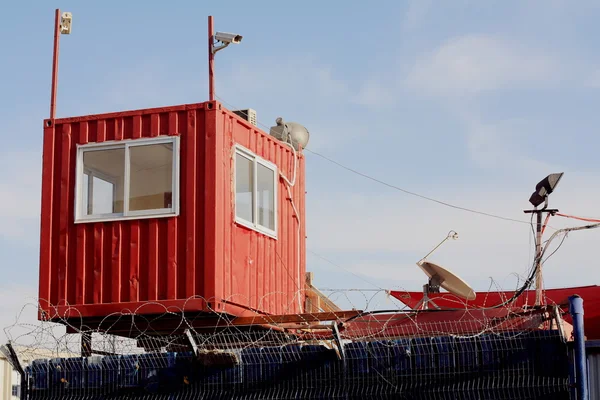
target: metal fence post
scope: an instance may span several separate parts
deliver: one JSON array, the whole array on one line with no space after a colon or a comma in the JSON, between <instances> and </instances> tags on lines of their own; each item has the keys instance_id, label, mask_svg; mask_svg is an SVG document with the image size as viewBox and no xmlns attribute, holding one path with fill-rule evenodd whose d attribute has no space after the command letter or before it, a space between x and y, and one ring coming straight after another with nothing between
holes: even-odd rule
<instances>
[{"instance_id":1,"label":"metal fence post","mask_svg":"<svg viewBox=\"0 0 600 400\"><path fill-rule=\"evenodd\" d=\"M570 305L569 310L573 320L574 347L575 353L575 369L577 392L577 400L589 400L588 386L587 381L587 363L585 347L584 324L583 315L584 317L583 299L577 295L569 296Z\"/></svg>"}]
</instances>

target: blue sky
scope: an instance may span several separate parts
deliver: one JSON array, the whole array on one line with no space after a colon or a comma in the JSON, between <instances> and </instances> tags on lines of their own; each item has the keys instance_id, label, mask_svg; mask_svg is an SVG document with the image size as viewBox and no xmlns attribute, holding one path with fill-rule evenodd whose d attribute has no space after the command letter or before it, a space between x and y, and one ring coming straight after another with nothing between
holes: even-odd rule
<instances>
[{"instance_id":1,"label":"blue sky","mask_svg":"<svg viewBox=\"0 0 600 400\"><path fill-rule=\"evenodd\" d=\"M278 116L304 124L312 134L308 148L386 182L459 205L519 219L536 182L551 172L566 172L551 204L570 214L600 217L597 202L600 169L596 155L599 143L600 58L597 46L599 6L591 2L542 1L436 2L424 1L382 1L375 7L362 2L258 2L203 3L184 0L173 4L105 1L96 5L65 1L55 5L12 3L0 31L4 62L0 64L0 116L4 124L0 162L0 253L2 257L0 291L0 325L6 326L37 291L42 120L48 116L52 51L53 13L55 6L73 13L73 33L61 39L58 117L205 101L207 97L206 22L209 13L215 16L216 29L242 33L243 42L216 55L217 95L230 106L257 109L259 122L270 127ZM491 276L501 289L517 285L512 273L525 274L531 261L530 227L462 212L412 197L360 177L307 152L307 219L309 249L344 268L338 268L309 253L308 268L316 273L316 284L326 288L380 287L419 290L426 279L414 264L452 229L460 232L460 240L445 245L432 259L445 264L480 291L489 288ZM571 234L558 253L544 265L546 286L600 284L598 261L600 230ZM368 306L389 307L391 301L382 296ZM574 224L557 218L550 224L556 228ZM351 300L358 309L366 307L364 299Z\"/></svg>"}]
</instances>

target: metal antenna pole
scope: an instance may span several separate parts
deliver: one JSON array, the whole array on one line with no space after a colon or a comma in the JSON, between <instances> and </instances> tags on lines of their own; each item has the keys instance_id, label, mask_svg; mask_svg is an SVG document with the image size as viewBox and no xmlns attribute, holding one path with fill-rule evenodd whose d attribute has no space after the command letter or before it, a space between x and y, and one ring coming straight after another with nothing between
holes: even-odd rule
<instances>
[{"instance_id":1,"label":"metal antenna pole","mask_svg":"<svg viewBox=\"0 0 600 400\"><path fill-rule=\"evenodd\" d=\"M560 210L556 209L548 209L548 199L546 196L544 208L540 209L536 208L532 210L526 210L523 212L528 214L535 213L537 218L536 223L536 253L534 262L535 274L535 284L536 288L535 305L538 306L542 305L543 282L542 265L542 257L543 253L542 244L542 221L543 213L549 213L550 215L554 215Z\"/></svg>"},{"instance_id":2,"label":"metal antenna pole","mask_svg":"<svg viewBox=\"0 0 600 400\"><path fill-rule=\"evenodd\" d=\"M61 14L59 9L55 9L55 14L54 39L52 74L51 91L50 114L50 119L54 121L56 114L56 101L57 95L58 73L59 46L60 36Z\"/></svg>"},{"instance_id":3,"label":"metal antenna pole","mask_svg":"<svg viewBox=\"0 0 600 400\"><path fill-rule=\"evenodd\" d=\"M426 255L420 260L417 263L417 265L421 265L427 258L429 256L443 244L449 239L454 239L454 240L458 239L458 233L452 230L448 233L448 234L446 238L445 238L435 247Z\"/></svg>"},{"instance_id":4,"label":"metal antenna pole","mask_svg":"<svg viewBox=\"0 0 600 400\"><path fill-rule=\"evenodd\" d=\"M542 274L542 263L541 259L542 255L542 216L543 210L536 210L537 217L536 232L536 258L535 267L536 271L535 276L536 292L535 301L535 305L538 306L542 304L542 287L543 283Z\"/></svg>"},{"instance_id":5,"label":"metal antenna pole","mask_svg":"<svg viewBox=\"0 0 600 400\"><path fill-rule=\"evenodd\" d=\"M213 51L214 39L213 16L208 16L208 31L209 41L208 45L209 61L209 100L213 102L215 98L214 83L214 53Z\"/></svg>"}]
</instances>

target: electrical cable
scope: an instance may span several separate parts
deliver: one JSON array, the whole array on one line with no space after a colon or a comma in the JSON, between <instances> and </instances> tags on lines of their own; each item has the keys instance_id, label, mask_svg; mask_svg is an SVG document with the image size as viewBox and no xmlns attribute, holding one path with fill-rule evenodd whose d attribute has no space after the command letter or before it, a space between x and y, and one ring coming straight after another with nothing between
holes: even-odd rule
<instances>
[{"instance_id":1,"label":"electrical cable","mask_svg":"<svg viewBox=\"0 0 600 400\"><path fill-rule=\"evenodd\" d=\"M387 310L380 310L364 311L343 321L345 323L351 322L353 320L366 316L371 315L391 313L403 313L410 314L415 313L415 310L405 309L389 309ZM436 310L432 309L433 310L426 310L433 312L438 311L440 310Z\"/></svg>"},{"instance_id":2,"label":"electrical cable","mask_svg":"<svg viewBox=\"0 0 600 400\"><path fill-rule=\"evenodd\" d=\"M530 223L532 234L533 235L529 237L529 248L527 262L528 263L530 262L531 258L532 248L535 253L535 248L536 234L533 222L534 213L531 213ZM529 266L527 271L529 272L529 270L530 266Z\"/></svg>"},{"instance_id":3,"label":"electrical cable","mask_svg":"<svg viewBox=\"0 0 600 400\"><path fill-rule=\"evenodd\" d=\"M527 221L510 218L476 210L456 205L443 201L422 195L402 188L373 177L342 164L328 157L314 151L307 149L304 150L319 157L348 171L375 182L385 186L416 197L432 202L451 208L502 220L525 224L529 224Z\"/></svg>"},{"instance_id":4,"label":"electrical cable","mask_svg":"<svg viewBox=\"0 0 600 400\"><path fill-rule=\"evenodd\" d=\"M341 168L360 176L385 186L416 197L432 202L451 208L480 215L502 220L525 224L529 224L529 222L522 220L507 217L480 211L456 205L413 192L402 188L366 174L340 163L326 156L314 151L307 149L303 149L303 150L321 158ZM235 106L225 100L221 96L216 95L217 98L225 104L232 108L237 109ZM267 129L270 129L267 125L257 122L257 124Z\"/></svg>"},{"instance_id":5,"label":"electrical cable","mask_svg":"<svg viewBox=\"0 0 600 400\"><path fill-rule=\"evenodd\" d=\"M544 263L554 255L560 248L564 242L568 235L566 232L561 241L555 250L547 257L543 260L542 259L542 263Z\"/></svg>"},{"instance_id":6,"label":"electrical cable","mask_svg":"<svg viewBox=\"0 0 600 400\"><path fill-rule=\"evenodd\" d=\"M357 274L335 263L320 255L309 249L306 251L308 252L319 258L324 261L351 274L360 279L366 283L375 287L382 291L386 289L384 289L377 285L371 282Z\"/></svg>"},{"instance_id":7,"label":"electrical cable","mask_svg":"<svg viewBox=\"0 0 600 400\"><path fill-rule=\"evenodd\" d=\"M298 156L296 150L291 143L283 142L290 147L293 153L294 157L294 163L293 176L290 181L281 171L280 175L287 184L288 196L290 200L292 207L298 219L298 225L300 228L300 216L294 203L290 191L290 187L294 187L297 175L297 160ZM343 267L310 250L306 250L315 256L322 259L330 264L339 268L357 277L367 283L374 286L381 290L385 290L378 286ZM235 109L236 107L219 96L214 96L227 105ZM257 122L261 127L270 128L264 124ZM298 245L298 250L300 247Z\"/></svg>"},{"instance_id":8,"label":"electrical cable","mask_svg":"<svg viewBox=\"0 0 600 400\"><path fill-rule=\"evenodd\" d=\"M402 188L356 170L317 152L305 148L304 150L321 158L337 166L350 172L385 186L416 197L445 206L451 208L497 219L525 224L529 224L533 228L533 224L529 222L480 211L456 205L416 193ZM537 261L542 258L547 246L546 246L540 255L536 255L533 266L527 279L522 287L515 292L511 298L499 304L488 308L498 308L510 303L520 296L531 284L535 277ZM561 229L557 230L549 240L548 243L560 232L583 229L591 229L598 226L581 227ZM600 220L571 216L557 213L556 215L591 222L598 222L600 227ZM216 96L224 103L231 107L236 108L219 96ZM543 228L545 230L549 218L547 218ZM266 128L270 128L262 123L257 123ZM339 266L325 259L326 261L335 266ZM324 259L324 258L313 252L314 255ZM365 281L374 286L379 287L371 283L365 280ZM358 277L358 275L346 270L347 271Z\"/></svg>"},{"instance_id":9,"label":"electrical cable","mask_svg":"<svg viewBox=\"0 0 600 400\"><path fill-rule=\"evenodd\" d=\"M296 151L292 143L284 142L290 147L293 154L293 160L294 158L292 180L290 181L284 173L279 169L279 174L286 184L286 189L291 206L297 219L297 275L298 285L301 285L302 280L300 274L301 253L300 252L301 248L300 244L301 238L301 218L297 208L294 202L294 199L291 190L294 186L296 181L298 156ZM299 288L298 299L299 310L303 313L303 308L300 294L301 288ZM284 135L285 137L286 126L284 123L283 128Z\"/></svg>"},{"instance_id":10,"label":"electrical cable","mask_svg":"<svg viewBox=\"0 0 600 400\"><path fill-rule=\"evenodd\" d=\"M583 217L574 216L560 213L556 213L555 215L567 218L569 218L583 221L588 222L600 223L600 219L589 218Z\"/></svg>"},{"instance_id":11,"label":"electrical cable","mask_svg":"<svg viewBox=\"0 0 600 400\"><path fill-rule=\"evenodd\" d=\"M565 233L565 239L567 233L579 230L600 228L600 223L595 224L576 227L566 228L560 229L553 233L551 237L547 241L546 245L538 256L536 256L531 273L527 280L521 288L515 292L511 298L497 305L488 308L498 308L506 305L512 302L518 298L532 283L536 273L537 269L536 267L538 259L542 260L544 255L548 248L548 247L552 240L562 233ZM548 258L554 254L558 249L557 248Z\"/></svg>"},{"instance_id":12,"label":"electrical cable","mask_svg":"<svg viewBox=\"0 0 600 400\"><path fill-rule=\"evenodd\" d=\"M551 218L552 214L553 213L548 213L546 216L546 217L541 229L541 234L543 235L544 232L550 218ZM533 212L532 215L533 217Z\"/></svg>"}]
</instances>

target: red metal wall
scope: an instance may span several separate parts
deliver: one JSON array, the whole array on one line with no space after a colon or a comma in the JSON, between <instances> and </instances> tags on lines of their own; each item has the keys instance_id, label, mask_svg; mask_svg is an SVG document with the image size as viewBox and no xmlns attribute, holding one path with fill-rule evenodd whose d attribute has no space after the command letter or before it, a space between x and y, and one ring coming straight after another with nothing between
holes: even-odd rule
<instances>
[{"instance_id":1,"label":"red metal wall","mask_svg":"<svg viewBox=\"0 0 600 400\"><path fill-rule=\"evenodd\" d=\"M236 141L276 164L290 177L293 158L289 148L235 116L216 102L197 104L45 121L44 131L39 294L42 310L52 316L57 312L62 316L100 317L127 309L149 314L163 311L165 307L185 308L189 311L208 310L203 301L185 301L194 296L208 299L211 308L242 315L249 307L276 314L298 311L298 305L289 307L299 285L304 283L304 227L302 218L300 280L289 272L299 267L294 255L299 242L284 183L279 183L279 236L277 240L235 225L233 205L233 145ZM153 137L161 135L180 135L180 213L179 217L74 224L76 144ZM292 195L303 218L304 211L304 161L300 154L297 182ZM265 294L278 292L280 297L268 296L269 301L259 302ZM147 305L156 301L160 305Z\"/></svg>"},{"instance_id":2,"label":"red metal wall","mask_svg":"<svg viewBox=\"0 0 600 400\"><path fill-rule=\"evenodd\" d=\"M215 243L216 252L214 264L224 266L220 271L217 267L215 277L206 280L215 283L215 295L230 302L248 305L255 309L281 314L301 312L304 302L305 262L305 191L304 156L298 153L296 182L291 189L292 198L290 199L283 179L278 179L278 238L274 239L235 223L233 188L234 166L233 162L234 144L238 144L278 166L279 171L291 180L293 175L294 155L291 148L225 110L218 115L216 132L224 133L208 139L207 143L216 143L216 163L210 162L206 165L215 165L222 159L223 164L214 170L216 205L211 224L217 225ZM290 200L292 200L299 214L297 219ZM213 177L207 177L208 182Z\"/></svg>"}]
</instances>

